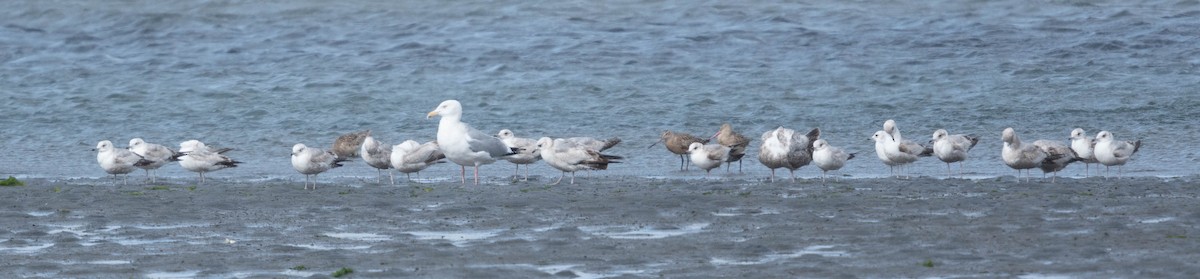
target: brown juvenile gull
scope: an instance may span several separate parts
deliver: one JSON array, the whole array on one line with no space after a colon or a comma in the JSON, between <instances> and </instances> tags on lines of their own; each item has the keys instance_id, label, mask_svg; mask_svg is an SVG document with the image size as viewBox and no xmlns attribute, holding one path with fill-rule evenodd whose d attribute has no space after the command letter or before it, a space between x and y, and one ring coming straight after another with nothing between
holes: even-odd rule
<instances>
[{"instance_id":1,"label":"brown juvenile gull","mask_svg":"<svg viewBox=\"0 0 1200 279\"><path fill-rule=\"evenodd\" d=\"M680 156L681 164L680 171L687 170L688 167L686 163L688 151L690 144L698 142L705 144L709 142L709 139L704 139L685 133L676 133L669 130L662 132L660 139L649 147L653 147L656 143L663 143L669 151Z\"/></svg>"},{"instance_id":2,"label":"brown juvenile gull","mask_svg":"<svg viewBox=\"0 0 1200 279\"><path fill-rule=\"evenodd\" d=\"M1012 127L1003 129L1002 138L1003 143L1002 152L1002 158L1005 164L1019 172L1017 178L1020 182L1021 174L1021 170L1025 170L1040 167L1043 161L1047 158L1048 154L1043 150L1036 146L1031 144L1023 144Z\"/></svg>"},{"instance_id":3,"label":"brown juvenile gull","mask_svg":"<svg viewBox=\"0 0 1200 279\"><path fill-rule=\"evenodd\" d=\"M799 168L810 163L812 159L812 142L819 140L820 130L815 128L806 135L799 135L794 130L781 127L765 132L762 136L762 146L760 147L759 160L763 165L771 169L771 174L770 179L774 183L775 169L780 168L786 168L790 171L791 181L795 181L794 171Z\"/></svg>"},{"instance_id":4,"label":"brown juvenile gull","mask_svg":"<svg viewBox=\"0 0 1200 279\"><path fill-rule=\"evenodd\" d=\"M562 174L558 180L551 184L559 184L567 172L572 173L571 184L574 184L575 172L579 170L605 170L612 163L619 163L620 156L602 154L598 151L588 146L579 145L564 139L552 139L548 137L542 137L536 143L543 161L562 172Z\"/></svg>"},{"instance_id":5,"label":"brown juvenile gull","mask_svg":"<svg viewBox=\"0 0 1200 279\"><path fill-rule=\"evenodd\" d=\"M1044 178L1046 173L1055 172L1051 182L1056 182L1057 172L1065 168L1068 164L1079 160L1075 153L1063 142L1048 140L1037 140L1032 143L1048 155L1038 167L1044 171Z\"/></svg>"},{"instance_id":6,"label":"brown juvenile gull","mask_svg":"<svg viewBox=\"0 0 1200 279\"><path fill-rule=\"evenodd\" d=\"M719 144L729 147L730 149L728 162L738 162L739 168L739 172L742 172L742 160L750 143L750 139L734 131L730 123L724 123L719 130L714 136ZM727 166L727 172L729 172L731 164Z\"/></svg>"},{"instance_id":7,"label":"brown juvenile gull","mask_svg":"<svg viewBox=\"0 0 1200 279\"><path fill-rule=\"evenodd\" d=\"M1106 166L1106 180L1109 175L1109 167L1114 166L1118 166L1118 180L1122 173L1122 166L1140 149L1141 141L1116 141L1111 132L1105 131L1100 131L1096 137L1096 143L1094 151L1094 156L1099 163Z\"/></svg>"}]
</instances>

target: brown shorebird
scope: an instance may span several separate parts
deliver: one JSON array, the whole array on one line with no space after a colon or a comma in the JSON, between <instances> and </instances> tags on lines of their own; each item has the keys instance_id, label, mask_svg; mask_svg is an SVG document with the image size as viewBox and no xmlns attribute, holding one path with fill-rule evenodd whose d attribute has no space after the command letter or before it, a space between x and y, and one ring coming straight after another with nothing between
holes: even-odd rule
<instances>
[{"instance_id":1,"label":"brown shorebird","mask_svg":"<svg viewBox=\"0 0 1200 279\"><path fill-rule=\"evenodd\" d=\"M365 140L367 136L370 136L371 130L362 131L345 134L338 137L334 142L331 149L329 151L333 152L337 157L347 161L351 158L360 156L359 154L361 146Z\"/></svg>"},{"instance_id":2,"label":"brown shorebird","mask_svg":"<svg viewBox=\"0 0 1200 279\"><path fill-rule=\"evenodd\" d=\"M669 151L680 156L681 160L681 170L687 170L686 158L685 154L689 154L688 149L691 144L697 142L705 144L709 142L709 139L703 139L689 134L681 133L677 133L667 130L661 134L660 140L648 147L649 148L659 143L663 143Z\"/></svg>"},{"instance_id":3,"label":"brown shorebird","mask_svg":"<svg viewBox=\"0 0 1200 279\"><path fill-rule=\"evenodd\" d=\"M750 139L734 131L730 123L724 123L714 136L719 144L730 148L728 162L733 162L735 161L739 163L739 172L742 172L742 158L745 156L746 150L750 142ZM730 170L731 164L727 165L727 173Z\"/></svg>"}]
</instances>

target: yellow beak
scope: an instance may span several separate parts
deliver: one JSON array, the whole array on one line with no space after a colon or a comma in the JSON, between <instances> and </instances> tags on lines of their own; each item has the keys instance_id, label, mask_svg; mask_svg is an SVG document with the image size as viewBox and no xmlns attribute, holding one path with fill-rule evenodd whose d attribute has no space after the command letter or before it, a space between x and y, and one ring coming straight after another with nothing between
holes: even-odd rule
<instances>
[{"instance_id":1,"label":"yellow beak","mask_svg":"<svg viewBox=\"0 0 1200 279\"><path fill-rule=\"evenodd\" d=\"M432 111L427 114L427 118L432 118L433 116L437 116L438 114L439 113L435 110L436 111Z\"/></svg>"}]
</instances>

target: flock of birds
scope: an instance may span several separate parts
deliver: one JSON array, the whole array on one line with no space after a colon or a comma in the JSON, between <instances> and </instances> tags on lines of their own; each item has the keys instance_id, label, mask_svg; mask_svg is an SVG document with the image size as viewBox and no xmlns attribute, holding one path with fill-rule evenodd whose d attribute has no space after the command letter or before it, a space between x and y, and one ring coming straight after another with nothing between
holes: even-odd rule
<instances>
[{"instance_id":1,"label":"flock of birds","mask_svg":"<svg viewBox=\"0 0 1200 279\"><path fill-rule=\"evenodd\" d=\"M390 147L372 137L369 130L341 135L328 151L298 143L292 147L291 162L294 169L305 176L305 189L316 189L315 175L342 166L342 162L358 156L381 173L393 168L409 176L445 160L461 165L461 183L466 183L466 167L474 167L474 183L478 184L479 167L504 159L515 164L514 177L518 175L521 166L543 161L562 172L555 184L560 183L569 172L574 185L575 172L582 170L603 170L613 163L620 163L623 157L601 153L621 142L618 138L603 140L587 137L530 139L517 137L511 130L503 129L495 136L479 131L462 121L462 104L455 100L446 100L427 114L428 118L440 116L436 140L424 143L411 140ZM1101 131L1091 139L1078 127L1071 132L1069 145L1059 141L1045 140L1023 143L1011 127L1002 131L1003 146L1001 153L1004 163L1017 171L1018 181L1023 171L1039 167L1044 174L1053 172L1055 176L1071 162L1084 162L1087 176L1092 163L1099 163L1107 167L1118 166L1118 178L1121 168L1141 146L1141 141L1117 141L1109 131ZM203 184L205 173L238 166L239 162L224 155L231 148L212 148L197 140L182 142L178 151L134 137L126 150L117 148L108 140L97 143L98 163L109 174L126 175L139 168L145 170L152 183L157 177L151 173L172 162L178 162L184 169L198 173ZM770 180L775 181L775 169L786 168L795 182L795 170L812 163L822 170L822 184L827 173L841 168L857 154L844 151L821 138L819 128L804 134L780 126L762 134L758 160L771 170ZM898 177L905 167L923 157L935 156L947 165L947 174L952 177L951 163L966 161L969 151L980 142L976 135L950 134L944 129L936 130L927 145L904 139L894 120L888 120L872 136L877 157ZM727 172L734 162L738 162L739 170L751 140L733 130L731 124L723 124L714 136L705 138L667 130L651 147L661 143L672 153L679 155L681 170L686 170L691 164L705 170L707 175L722 164L727 164ZM393 173L388 171L391 183L395 184ZM528 180L528 165L524 179Z\"/></svg>"}]
</instances>

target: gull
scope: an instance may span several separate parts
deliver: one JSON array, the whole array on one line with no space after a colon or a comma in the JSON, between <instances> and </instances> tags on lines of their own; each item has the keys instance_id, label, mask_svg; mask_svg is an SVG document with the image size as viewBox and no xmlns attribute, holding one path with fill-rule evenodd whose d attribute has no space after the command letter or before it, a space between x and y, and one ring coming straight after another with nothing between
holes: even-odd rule
<instances>
[{"instance_id":1,"label":"gull","mask_svg":"<svg viewBox=\"0 0 1200 279\"><path fill-rule=\"evenodd\" d=\"M1010 127L1003 130L1002 135L1002 140L1004 143L1002 149L1002 158L1006 165L1018 171L1017 179L1020 181L1021 170L1040 167L1042 163L1048 156L1046 152L1037 146L1030 144L1024 144L1023 145L1013 128Z\"/></svg>"},{"instance_id":2,"label":"gull","mask_svg":"<svg viewBox=\"0 0 1200 279\"><path fill-rule=\"evenodd\" d=\"M605 151L613 147L621 142L621 139L616 137L610 138L606 140L600 140L595 138L587 137L570 137L563 140L579 146L582 146L589 149L601 152Z\"/></svg>"},{"instance_id":3,"label":"gull","mask_svg":"<svg viewBox=\"0 0 1200 279\"><path fill-rule=\"evenodd\" d=\"M1122 173L1122 166L1129 160L1131 156L1139 150L1141 145L1141 141L1115 141L1111 132L1105 131L1100 131L1096 137L1096 143L1094 151L1094 156L1099 163L1106 166L1106 180L1109 175L1109 167L1114 166L1118 166L1118 180Z\"/></svg>"},{"instance_id":4,"label":"gull","mask_svg":"<svg viewBox=\"0 0 1200 279\"><path fill-rule=\"evenodd\" d=\"M370 136L371 130L366 130L362 131L349 133L342 135L335 139L330 151L334 153L338 158L342 158L348 160L349 158L358 157L361 145L365 142L366 137Z\"/></svg>"},{"instance_id":5,"label":"gull","mask_svg":"<svg viewBox=\"0 0 1200 279\"><path fill-rule=\"evenodd\" d=\"M815 128L806 135L802 136L798 134L793 130L782 127L765 132L762 136L762 146L760 147L759 160L763 165L771 169L771 181L774 183L775 169L780 168L788 168L791 174L791 181L795 182L794 171L799 168L810 163L812 159L812 143L818 139L820 134L820 130Z\"/></svg>"},{"instance_id":6,"label":"gull","mask_svg":"<svg viewBox=\"0 0 1200 279\"><path fill-rule=\"evenodd\" d=\"M392 167L390 162L391 154L391 149L385 143L375 140L372 136L368 135L364 139L359 152L362 159L370 166L377 169L377 183L379 183L382 172ZM388 170L389 178L390 180L394 181L393 173Z\"/></svg>"},{"instance_id":7,"label":"gull","mask_svg":"<svg viewBox=\"0 0 1200 279\"><path fill-rule=\"evenodd\" d=\"M1044 174L1054 171L1054 176L1052 179L1052 183L1056 181L1057 172L1065 168L1068 164L1079 160L1074 151L1068 146L1062 142L1049 140L1035 140L1032 144L1040 149L1048 155L1040 164L1039 168L1043 170Z\"/></svg>"},{"instance_id":8,"label":"gull","mask_svg":"<svg viewBox=\"0 0 1200 279\"><path fill-rule=\"evenodd\" d=\"M1098 163L1094 155L1094 148L1096 144L1096 140L1088 137L1082 128L1076 128L1071 132L1070 139L1071 144L1070 147L1085 165L1085 177L1090 176L1090 164Z\"/></svg>"},{"instance_id":9,"label":"gull","mask_svg":"<svg viewBox=\"0 0 1200 279\"><path fill-rule=\"evenodd\" d=\"M579 170L605 170L612 163L619 163L620 156L601 154L599 150L592 149L588 146L578 145L570 141L563 139L552 139L548 137L542 137L535 143L544 162L563 172L558 180L550 185L555 185L561 182L567 172L572 174L571 184L574 184L575 172Z\"/></svg>"},{"instance_id":10,"label":"gull","mask_svg":"<svg viewBox=\"0 0 1200 279\"><path fill-rule=\"evenodd\" d=\"M183 153L185 154L197 150L202 150L206 152L222 154L233 150L233 148L220 148L210 147L199 141L192 139L194 140L183 141L180 145L179 153Z\"/></svg>"},{"instance_id":11,"label":"gull","mask_svg":"<svg viewBox=\"0 0 1200 279\"><path fill-rule=\"evenodd\" d=\"M929 156L933 154L932 148L923 146L913 141L903 139L899 128L894 120L889 119L884 122L884 130L891 138L890 142L895 142L895 145L888 144L889 141L884 141L885 155L895 163L898 169L902 174L904 165L914 162L921 157Z\"/></svg>"},{"instance_id":12,"label":"gull","mask_svg":"<svg viewBox=\"0 0 1200 279\"><path fill-rule=\"evenodd\" d=\"M298 143L293 146L291 156L291 161L293 168L302 174L304 174L306 179L304 189L309 189L310 178L330 169L342 166L340 163L344 160L331 151L326 151L313 147L309 147L301 143ZM311 180L313 190L315 190L317 183Z\"/></svg>"},{"instance_id":13,"label":"gull","mask_svg":"<svg viewBox=\"0 0 1200 279\"><path fill-rule=\"evenodd\" d=\"M707 144L696 142L689 144L688 151L690 155L689 156L693 164L706 171L705 177L707 177L712 169L720 166L720 164L729 160L731 148L720 144Z\"/></svg>"},{"instance_id":14,"label":"gull","mask_svg":"<svg viewBox=\"0 0 1200 279\"><path fill-rule=\"evenodd\" d=\"M143 167L153 163L136 154L125 149L116 149L110 140L99 141L95 149L97 152L97 162L107 173L112 174L114 178L118 175L125 174L123 178L123 184L127 185L128 174L140 167Z\"/></svg>"},{"instance_id":15,"label":"gull","mask_svg":"<svg viewBox=\"0 0 1200 279\"><path fill-rule=\"evenodd\" d=\"M186 154L180 157L180 165L185 169L199 174L202 185L205 180L205 173L228 168L236 167L239 162L221 154L233 149L227 148L216 149L208 147L204 143L197 140L189 140L180 144L180 152Z\"/></svg>"},{"instance_id":16,"label":"gull","mask_svg":"<svg viewBox=\"0 0 1200 279\"><path fill-rule=\"evenodd\" d=\"M420 144L412 140L406 140L400 144L394 145L392 149L390 161L393 167L402 173L406 174L407 178L411 181L411 174L416 173L428 167L438 163L442 163L445 157L438 147L437 143L431 141L424 144Z\"/></svg>"},{"instance_id":17,"label":"gull","mask_svg":"<svg viewBox=\"0 0 1200 279\"><path fill-rule=\"evenodd\" d=\"M649 148L659 143L663 143L669 151L680 156L681 164L680 170L683 171L687 169L686 158L685 154L688 154L688 149L691 143L695 143L697 142L705 144L709 142L709 139L704 139L685 133L678 133L667 130L662 133L659 140L647 148Z\"/></svg>"},{"instance_id":18,"label":"gull","mask_svg":"<svg viewBox=\"0 0 1200 279\"><path fill-rule=\"evenodd\" d=\"M876 147L877 153L882 152L881 159L886 159L883 163L900 168L906 164L914 162L921 156L928 156L927 148L916 144L902 144L894 140L891 135L884 131L880 130L873 134L872 139L876 141Z\"/></svg>"},{"instance_id":19,"label":"gull","mask_svg":"<svg viewBox=\"0 0 1200 279\"><path fill-rule=\"evenodd\" d=\"M460 165L462 181L465 185L465 166L474 166L475 185L478 185L478 172L481 165L490 164L501 158L515 154L512 149L508 148L500 139L486 134L469 126L468 124L461 121L463 108L458 100L445 100L437 108L427 114L427 118L441 115L437 135L437 141L439 148L448 160Z\"/></svg>"},{"instance_id":20,"label":"gull","mask_svg":"<svg viewBox=\"0 0 1200 279\"><path fill-rule=\"evenodd\" d=\"M932 148L935 156L947 165L948 176L953 176L950 167L951 162L960 162L960 174L961 176L962 162L966 160L968 152L978 143L979 139L976 135L965 135L961 134L949 135L947 131L943 129L938 129L933 133L931 141Z\"/></svg>"},{"instance_id":21,"label":"gull","mask_svg":"<svg viewBox=\"0 0 1200 279\"><path fill-rule=\"evenodd\" d=\"M152 183L156 182L157 169L171 162L180 161L179 157L185 155L161 145L146 142L141 138L134 138L129 141L129 151L140 156L144 159L151 162L150 163L139 167L145 170ZM154 171L154 175L151 177L151 171Z\"/></svg>"},{"instance_id":22,"label":"gull","mask_svg":"<svg viewBox=\"0 0 1200 279\"><path fill-rule=\"evenodd\" d=\"M719 144L729 147L732 150L730 150L728 162L733 162L735 161L739 163L739 172L742 172L742 158L745 156L746 150L750 142L750 139L734 131L730 123L724 123L719 130L714 136ZM727 165L727 173L729 171L731 165Z\"/></svg>"},{"instance_id":23,"label":"gull","mask_svg":"<svg viewBox=\"0 0 1200 279\"><path fill-rule=\"evenodd\" d=\"M827 171L837 170L843 167L847 161L855 157L855 153L846 153L840 148L829 145L825 139L818 139L813 144L813 162L818 168L822 169L822 183L824 184Z\"/></svg>"},{"instance_id":24,"label":"gull","mask_svg":"<svg viewBox=\"0 0 1200 279\"><path fill-rule=\"evenodd\" d=\"M541 160L540 150L537 146L537 141L527 138L516 137L514 133L508 129L502 129L497 135L506 146L514 150L517 153L504 159L512 163L517 167L514 171L514 180L516 179L521 165L529 165ZM523 181L528 181L528 166L526 166L526 173Z\"/></svg>"}]
</instances>

